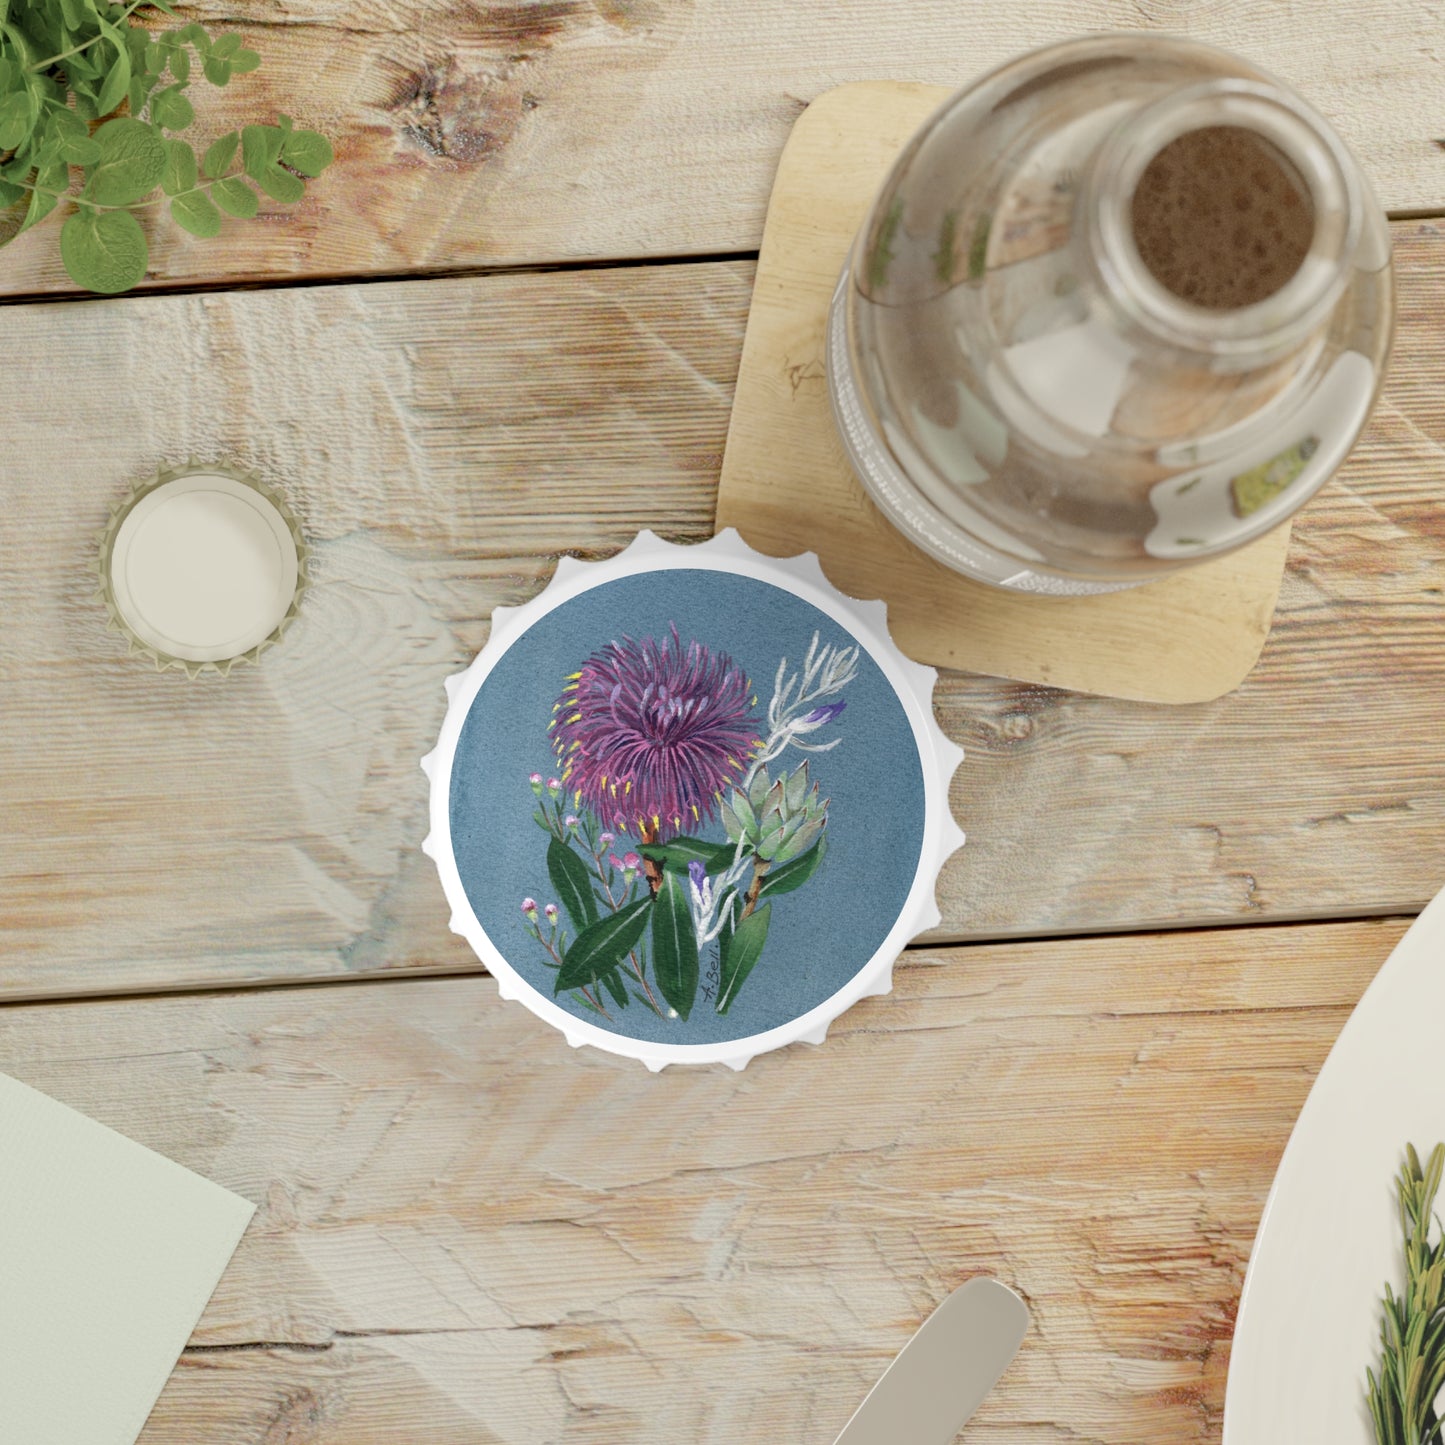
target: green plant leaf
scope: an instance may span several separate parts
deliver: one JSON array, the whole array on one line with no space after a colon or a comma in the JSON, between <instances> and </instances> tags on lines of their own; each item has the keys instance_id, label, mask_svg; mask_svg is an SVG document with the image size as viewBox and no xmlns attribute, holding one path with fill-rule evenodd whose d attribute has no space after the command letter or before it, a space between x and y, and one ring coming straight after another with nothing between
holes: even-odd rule
<instances>
[{"instance_id":1,"label":"green plant leaf","mask_svg":"<svg viewBox=\"0 0 1445 1445\"><path fill-rule=\"evenodd\" d=\"M206 54L203 59L203 71L208 81L218 87L225 87L231 78L232 70L231 62L223 59L219 59L210 54Z\"/></svg>"},{"instance_id":2,"label":"green plant leaf","mask_svg":"<svg viewBox=\"0 0 1445 1445\"><path fill-rule=\"evenodd\" d=\"M119 32L102 20L97 21L101 31L111 43L116 53L116 58L109 70L95 100L97 114L105 115L113 111L127 94L131 85L132 75L130 52Z\"/></svg>"},{"instance_id":3,"label":"green plant leaf","mask_svg":"<svg viewBox=\"0 0 1445 1445\"><path fill-rule=\"evenodd\" d=\"M155 123L169 130L181 130L191 125L195 118L194 108L180 85L176 84L155 93L151 100L151 114Z\"/></svg>"},{"instance_id":4,"label":"green plant leaf","mask_svg":"<svg viewBox=\"0 0 1445 1445\"><path fill-rule=\"evenodd\" d=\"M82 166L92 165L100 160L102 153L98 144L87 134L78 135L66 134L61 137L60 146L60 155L69 163Z\"/></svg>"},{"instance_id":5,"label":"green plant leaf","mask_svg":"<svg viewBox=\"0 0 1445 1445\"><path fill-rule=\"evenodd\" d=\"M331 144L326 138L317 132L309 130L291 131L285 137L279 158L306 176L315 177L333 162L334 154Z\"/></svg>"},{"instance_id":6,"label":"green plant leaf","mask_svg":"<svg viewBox=\"0 0 1445 1445\"><path fill-rule=\"evenodd\" d=\"M134 215L126 210L99 212L85 206L69 216L61 230L60 244L62 259L68 274L80 286L101 294L116 294L129 289L144 278L147 262L147 248L144 233Z\"/></svg>"},{"instance_id":7,"label":"green plant leaf","mask_svg":"<svg viewBox=\"0 0 1445 1445\"><path fill-rule=\"evenodd\" d=\"M34 183L37 188L30 193L30 201L25 218L20 228L21 232L27 230L48 216L58 203L58 193L65 192L69 184L69 170L65 163L57 161L39 169Z\"/></svg>"},{"instance_id":8,"label":"green plant leaf","mask_svg":"<svg viewBox=\"0 0 1445 1445\"><path fill-rule=\"evenodd\" d=\"M670 840L665 844L643 844L638 848L642 856L660 862L667 871L686 875L691 861L700 861L709 874L721 872L732 863L735 853L735 845L731 843L715 843L689 836L680 836Z\"/></svg>"},{"instance_id":9,"label":"green plant leaf","mask_svg":"<svg viewBox=\"0 0 1445 1445\"><path fill-rule=\"evenodd\" d=\"M0 99L0 150L16 150L30 134L34 120L31 98L25 90L11 92Z\"/></svg>"},{"instance_id":10,"label":"green plant leaf","mask_svg":"<svg viewBox=\"0 0 1445 1445\"><path fill-rule=\"evenodd\" d=\"M188 48L183 44L172 44L168 51L168 63L171 73L177 82L184 84L189 81L191 70L190 56Z\"/></svg>"},{"instance_id":11,"label":"green plant leaf","mask_svg":"<svg viewBox=\"0 0 1445 1445\"><path fill-rule=\"evenodd\" d=\"M592 893L592 876L585 862L571 847L553 837L547 850L547 865L550 880L575 929L580 933L598 919L597 906Z\"/></svg>"},{"instance_id":12,"label":"green plant leaf","mask_svg":"<svg viewBox=\"0 0 1445 1445\"><path fill-rule=\"evenodd\" d=\"M305 183L290 172L277 165L266 168L260 175L253 178L262 191L279 202L291 203L301 200L305 193Z\"/></svg>"},{"instance_id":13,"label":"green plant leaf","mask_svg":"<svg viewBox=\"0 0 1445 1445\"><path fill-rule=\"evenodd\" d=\"M826 854L827 838L824 834L809 851L769 872L765 877L759 892L759 898L785 894L801 887L812 877Z\"/></svg>"},{"instance_id":14,"label":"green plant leaf","mask_svg":"<svg viewBox=\"0 0 1445 1445\"><path fill-rule=\"evenodd\" d=\"M241 48L230 59L230 64L235 74L244 74L249 73L259 68L261 61L260 55L256 52L246 48Z\"/></svg>"},{"instance_id":15,"label":"green plant leaf","mask_svg":"<svg viewBox=\"0 0 1445 1445\"><path fill-rule=\"evenodd\" d=\"M568 948L554 983L554 995L590 984L620 965L637 943L646 929L653 901L650 893L615 913L603 917L580 933Z\"/></svg>"},{"instance_id":16,"label":"green plant leaf","mask_svg":"<svg viewBox=\"0 0 1445 1445\"><path fill-rule=\"evenodd\" d=\"M279 161L283 138L279 127L250 125L243 128L241 134L243 168L248 176L259 183L263 175Z\"/></svg>"},{"instance_id":17,"label":"green plant leaf","mask_svg":"<svg viewBox=\"0 0 1445 1445\"><path fill-rule=\"evenodd\" d=\"M233 162L241 143L240 133L233 131L220 137L210 145L205 153L201 168L205 176L213 179L224 175Z\"/></svg>"},{"instance_id":18,"label":"green plant leaf","mask_svg":"<svg viewBox=\"0 0 1445 1445\"><path fill-rule=\"evenodd\" d=\"M192 191L186 194L177 196L171 201L170 209L173 219L184 229L199 237L208 238L217 235L221 228L221 216L211 199L202 192Z\"/></svg>"},{"instance_id":19,"label":"green plant leaf","mask_svg":"<svg viewBox=\"0 0 1445 1445\"><path fill-rule=\"evenodd\" d=\"M216 182L211 189L211 198L220 209L229 215L243 219L250 219L258 213L259 203L255 191L241 177L228 177ZM543 821L540 826L550 832Z\"/></svg>"},{"instance_id":20,"label":"green plant leaf","mask_svg":"<svg viewBox=\"0 0 1445 1445\"><path fill-rule=\"evenodd\" d=\"M694 1003L699 981L699 960L692 914L684 885L676 873L664 872L662 884L656 895L652 920L653 972L662 995L680 1017L686 1020Z\"/></svg>"},{"instance_id":21,"label":"green plant leaf","mask_svg":"<svg viewBox=\"0 0 1445 1445\"><path fill-rule=\"evenodd\" d=\"M211 55L221 59L232 59L242 47L242 41L240 36L234 33L227 33L214 41L211 48Z\"/></svg>"},{"instance_id":22,"label":"green plant leaf","mask_svg":"<svg viewBox=\"0 0 1445 1445\"><path fill-rule=\"evenodd\" d=\"M120 118L108 122L96 131L94 138L101 151L101 158L90 170L85 194L99 206L125 206L141 199L153 191L160 182L166 166L166 152L162 136L152 127L132 118Z\"/></svg>"},{"instance_id":23,"label":"green plant leaf","mask_svg":"<svg viewBox=\"0 0 1445 1445\"><path fill-rule=\"evenodd\" d=\"M740 989L761 955L766 941L770 920L771 904L764 904L736 925L735 929L724 934L720 963L719 993L715 1006L717 1014L726 1014Z\"/></svg>"},{"instance_id":24,"label":"green plant leaf","mask_svg":"<svg viewBox=\"0 0 1445 1445\"><path fill-rule=\"evenodd\" d=\"M196 158L191 146L183 141L169 139L165 141L166 164L160 184L167 195L173 196L195 189L198 179Z\"/></svg>"}]
</instances>

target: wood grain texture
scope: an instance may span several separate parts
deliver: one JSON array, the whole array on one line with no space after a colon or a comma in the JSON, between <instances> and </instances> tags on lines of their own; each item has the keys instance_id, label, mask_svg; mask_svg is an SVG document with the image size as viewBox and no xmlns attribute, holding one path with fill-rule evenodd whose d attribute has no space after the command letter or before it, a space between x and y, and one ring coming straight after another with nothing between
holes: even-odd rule
<instances>
[{"instance_id":1,"label":"wood grain texture","mask_svg":"<svg viewBox=\"0 0 1445 1445\"><path fill-rule=\"evenodd\" d=\"M1289 543L1288 523L1223 557L1122 592L1074 598L1032 596L977 584L920 551L871 499L847 458L826 382L827 327L831 303L853 241L888 168L911 134L948 95L941 88L876 82L836 88L811 106L796 124L779 165L768 213L720 478L717 520L772 557L815 551L829 580L847 595L885 600L894 639L907 654L929 664L1138 701L1177 704L1212 700L1236 688L1256 662L1269 632Z\"/></svg>"},{"instance_id":2,"label":"wood grain texture","mask_svg":"<svg viewBox=\"0 0 1445 1445\"><path fill-rule=\"evenodd\" d=\"M911 952L892 995L855 1006L820 1050L797 1046L733 1074L722 1067L649 1075L639 1065L566 1044L519 1007L499 1003L491 979L402 981L236 995L0 1009L0 1068L256 1201L260 1210L142 1437L142 1444L456 1445L830 1440L892 1355L947 1291L977 1272L996 1275L1026 1295L1034 1324L1020 1356L970 1427L970 1438L998 1445L1213 1445L1218 1439L1233 1316L1264 1197L1298 1108L1346 1015L1403 930L1397 921Z\"/></svg>"},{"instance_id":3,"label":"wood grain texture","mask_svg":"<svg viewBox=\"0 0 1445 1445\"><path fill-rule=\"evenodd\" d=\"M263 55L263 68L215 94L197 84L200 139L283 111L333 137L339 160L295 210L267 205L259 223L228 222L221 238L203 243L182 233L158 209L149 219L153 285L406 272L583 257L626 257L756 249L776 158L797 114L814 97L845 80L892 78L955 86L1022 50L1091 30L1141 28L1179 32L1238 49L1300 87L1355 145L1387 206L1419 210L1445 206L1445 157L1436 144L1441 76L1439 7L1428 0L1359 0L1340 6L1302 0L1025 0L964 6L953 0L910 0L906 6L858 0L532 0L362 0L340 8L317 0L207 0L180 13L239 30ZM21 238L0 257L0 294L71 290L57 257L57 219Z\"/></svg>"},{"instance_id":4,"label":"wood grain texture","mask_svg":"<svg viewBox=\"0 0 1445 1445\"><path fill-rule=\"evenodd\" d=\"M611 554L646 524L679 541L707 535L752 274L742 263L19 307L6 312L17 341L2 373L12 432L0 482L6 517L0 573L0 993L12 998L473 966L418 844L426 829L421 755L433 745L445 706L440 682L479 650L491 607L535 595L558 553ZM976 938L1417 910L1445 881L1445 508L1445 405L1438 390L1445 240L1433 225L1397 227L1402 331L1385 400L1358 455L1299 519L1275 629L1260 664L1240 692L1197 708L1158 709L954 673L942 676L935 700L943 727L968 750L952 799L970 841L942 874L943 936ZM315 586L285 644L228 680L158 676L125 657L88 592L93 540L110 506L135 479L188 455L233 457L286 488L316 549ZM132 395L172 398L154 409L117 409L114 387L70 385L106 365L123 366ZM66 428L52 422L64 387Z\"/></svg>"}]
</instances>

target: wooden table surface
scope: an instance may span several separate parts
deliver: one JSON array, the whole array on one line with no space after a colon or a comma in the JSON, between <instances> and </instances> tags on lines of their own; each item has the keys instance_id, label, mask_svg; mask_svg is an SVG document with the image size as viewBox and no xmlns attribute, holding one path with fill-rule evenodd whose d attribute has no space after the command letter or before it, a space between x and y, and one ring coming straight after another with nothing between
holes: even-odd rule
<instances>
[{"instance_id":1,"label":"wooden table surface","mask_svg":"<svg viewBox=\"0 0 1445 1445\"><path fill-rule=\"evenodd\" d=\"M976 7L945 0L475 0L452 4L244 0L184 12L241 31L265 63L200 108L207 132L280 108L334 137L339 159L300 206L203 242L159 227L146 293L104 302L69 295L49 225L0 252L0 390L9 432L0 474L0 1067L258 1202L258 1215L142 1437L144 1445L535 1445L539 1442L827 1442L930 1307L970 1274L991 1272L1026 1294L1035 1329L966 1437L1006 1445L1218 1442L1233 1319L1259 1211L1292 1122L1341 1023L1409 920L1445 881L1445 219L1445 14L1424 0L1026 0ZM1401 321L1393 372L1364 444L1297 523L1272 638L1246 685L1217 703L1171 710L945 673L935 695L940 722L968 751L951 800L971 839L940 880L941 929L907 954L894 993L845 1014L826 1044L760 1058L744 1073L643 1069L566 1043L497 991L456 938L428 860L421 771L445 707L441 683L485 641L490 608L534 596L559 555L608 556L645 525L676 541L707 536L772 165L799 110L839 81L881 76L956 84L1020 48L1091 29L1141 26L1189 33L1243 50L1303 88L1357 148L1394 218ZM315 588L283 646L226 681L147 673L106 630L88 578L97 530L131 482L189 456L238 458L286 488L315 547Z\"/></svg>"}]
</instances>

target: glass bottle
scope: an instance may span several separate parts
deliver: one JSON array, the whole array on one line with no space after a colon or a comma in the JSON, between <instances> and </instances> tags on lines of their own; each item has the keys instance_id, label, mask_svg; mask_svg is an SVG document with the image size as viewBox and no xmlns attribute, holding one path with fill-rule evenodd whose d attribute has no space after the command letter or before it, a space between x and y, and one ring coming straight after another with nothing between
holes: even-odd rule
<instances>
[{"instance_id":1,"label":"glass bottle","mask_svg":"<svg viewBox=\"0 0 1445 1445\"><path fill-rule=\"evenodd\" d=\"M856 471L886 516L922 549L971 578L1018 591L1069 596L1124 588L1239 547L1273 527L1306 501L1340 465L1368 418L1388 356L1394 312L1388 225L1356 161L1326 121L1282 83L1240 58L1194 41L1110 33L1050 47L1012 61L951 98L903 150L859 234L834 299L827 340L830 388L841 435Z\"/></svg>"}]
</instances>

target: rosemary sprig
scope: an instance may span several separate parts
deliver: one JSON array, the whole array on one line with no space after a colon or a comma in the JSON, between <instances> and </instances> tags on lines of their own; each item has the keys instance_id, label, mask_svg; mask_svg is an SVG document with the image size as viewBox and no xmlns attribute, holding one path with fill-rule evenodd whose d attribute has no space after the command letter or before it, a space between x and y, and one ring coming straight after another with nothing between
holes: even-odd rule
<instances>
[{"instance_id":1,"label":"rosemary sprig","mask_svg":"<svg viewBox=\"0 0 1445 1445\"><path fill-rule=\"evenodd\" d=\"M1445 1425L1435 1411L1435 1399L1445 1385L1445 1241L1429 1242L1434 1201L1445 1173L1445 1144L1437 1144L1423 1170L1414 1145L1407 1145L1407 1158L1396 1184L1406 1268L1404 1293L1396 1297L1387 1282L1385 1289L1378 1378L1367 1369L1369 1403L1377 1445L1445 1445Z\"/></svg>"}]
</instances>

